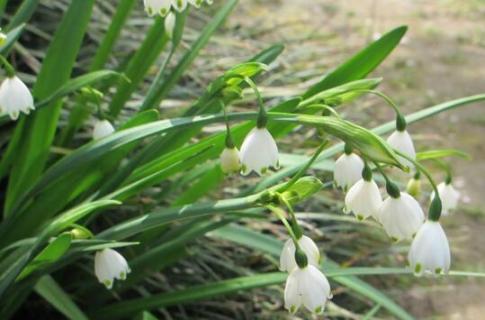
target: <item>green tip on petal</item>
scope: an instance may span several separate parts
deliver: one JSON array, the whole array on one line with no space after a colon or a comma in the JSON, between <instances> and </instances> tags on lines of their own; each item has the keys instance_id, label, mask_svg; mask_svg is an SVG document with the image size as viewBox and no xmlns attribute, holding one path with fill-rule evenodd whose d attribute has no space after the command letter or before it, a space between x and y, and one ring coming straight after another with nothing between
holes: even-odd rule
<instances>
[{"instance_id":1,"label":"green tip on petal","mask_svg":"<svg viewBox=\"0 0 485 320\"><path fill-rule=\"evenodd\" d=\"M107 289L111 289L112 287L112 281L108 280L104 280L106 281L103 281L103 283Z\"/></svg>"},{"instance_id":2,"label":"green tip on petal","mask_svg":"<svg viewBox=\"0 0 485 320\"><path fill-rule=\"evenodd\" d=\"M364 216L362 215L357 215L356 218L357 216L357 220L362 221L364 220Z\"/></svg>"},{"instance_id":3,"label":"green tip on petal","mask_svg":"<svg viewBox=\"0 0 485 320\"><path fill-rule=\"evenodd\" d=\"M421 264L417 263L415 266L414 270L415 274L420 274L422 270L422 268Z\"/></svg>"},{"instance_id":4,"label":"green tip on petal","mask_svg":"<svg viewBox=\"0 0 485 320\"><path fill-rule=\"evenodd\" d=\"M442 272L442 268L436 268L435 271L436 274L441 274Z\"/></svg>"},{"instance_id":5,"label":"green tip on petal","mask_svg":"<svg viewBox=\"0 0 485 320\"><path fill-rule=\"evenodd\" d=\"M391 237L391 240L394 242L398 242L399 240L399 239L395 237Z\"/></svg>"},{"instance_id":6,"label":"green tip on petal","mask_svg":"<svg viewBox=\"0 0 485 320\"><path fill-rule=\"evenodd\" d=\"M261 167L261 172L262 174L266 174L268 170L268 168L266 167L262 168Z\"/></svg>"},{"instance_id":7,"label":"green tip on petal","mask_svg":"<svg viewBox=\"0 0 485 320\"><path fill-rule=\"evenodd\" d=\"M314 311L314 313L319 314L323 312L323 308L324 307L321 306L317 307Z\"/></svg>"},{"instance_id":8,"label":"green tip on petal","mask_svg":"<svg viewBox=\"0 0 485 320\"><path fill-rule=\"evenodd\" d=\"M126 278L126 273L125 272L121 272L120 274L120 278L121 280L125 280Z\"/></svg>"},{"instance_id":9,"label":"green tip on petal","mask_svg":"<svg viewBox=\"0 0 485 320\"><path fill-rule=\"evenodd\" d=\"M289 310L290 313L292 314L297 313L295 312L299 309L294 305L292 305Z\"/></svg>"},{"instance_id":10,"label":"green tip on petal","mask_svg":"<svg viewBox=\"0 0 485 320\"><path fill-rule=\"evenodd\" d=\"M162 17L165 17L166 16L168 12L166 8L161 8L159 12Z\"/></svg>"}]
</instances>

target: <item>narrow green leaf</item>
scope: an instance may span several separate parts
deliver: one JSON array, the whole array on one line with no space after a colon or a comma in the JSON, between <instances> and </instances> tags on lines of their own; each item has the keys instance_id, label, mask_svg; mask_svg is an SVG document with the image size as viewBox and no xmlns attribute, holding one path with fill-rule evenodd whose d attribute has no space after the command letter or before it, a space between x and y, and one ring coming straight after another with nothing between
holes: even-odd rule
<instances>
[{"instance_id":1,"label":"narrow green leaf","mask_svg":"<svg viewBox=\"0 0 485 320\"><path fill-rule=\"evenodd\" d=\"M51 276L45 275L39 279L34 288L36 292L67 318L73 320L88 320L88 318L79 308L72 299Z\"/></svg>"},{"instance_id":2,"label":"narrow green leaf","mask_svg":"<svg viewBox=\"0 0 485 320\"><path fill-rule=\"evenodd\" d=\"M10 20L9 24L7 25L6 30L11 30L27 22L31 17L34 13L37 7L40 2L40 0L24 0L14 15Z\"/></svg>"},{"instance_id":3,"label":"narrow green leaf","mask_svg":"<svg viewBox=\"0 0 485 320\"><path fill-rule=\"evenodd\" d=\"M437 159L449 157L459 157L463 159L470 160L471 158L470 154L467 153L460 150L454 149L440 149L438 150L431 150L419 152L416 155L417 160L422 161L424 160Z\"/></svg>"},{"instance_id":4,"label":"narrow green leaf","mask_svg":"<svg viewBox=\"0 0 485 320\"><path fill-rule=\"evenodd\" d=\"M4 43L0 46L0 54L5 55L7 54L10 49L20 36L25 28L25 24L21 24L11 30L6 34L7 38Z\"/></svg>"}]
</instances>

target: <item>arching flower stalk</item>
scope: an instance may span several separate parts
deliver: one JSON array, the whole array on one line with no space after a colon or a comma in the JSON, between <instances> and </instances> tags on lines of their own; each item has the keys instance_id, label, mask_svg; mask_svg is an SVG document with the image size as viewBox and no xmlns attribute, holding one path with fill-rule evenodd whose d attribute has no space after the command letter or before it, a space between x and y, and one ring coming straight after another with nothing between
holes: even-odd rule
<instances>
[{"instance_id":1,"label":"arching flower stalk","mask_svg":"<svg viewBox=\"0 0 485 320\"><path fill-rule=\"evenodd\" d=\"M122 280L126 280L127 274L131 272L127 262L123 256L116 251L112 249L107 248L100 251L96 252L95 256L94 263L95 274L99 282L105 285L107 289L112 289L115 279Z\"/></svg>"},{"instance_id":2,"label":"arching flower stalk","mask_svg":"<svg viewBox=\"0 0 485 320\"><path fill-rule=\"evenodd\" d=\"M372 171L366 164L362 172L362 178L358 181L350 188L345 197L345 205L344 212L348 213L352 212L359 220L362 220L372 216L379 222L378 211L382 203L382 198L378 186L372 178Z\"/></svg>"},{"instance_id":3,"label":"arching flower stalk","mask_svg":"<svg viewBox=\"0 0 485 320\"><path fill-rule=\"evenodd\" d=\"M335 185L341 188L345 191L361 179L362 171L364 168L364 163L362 159L357 155L353 153L351 148L347 143L345 146L345 153L340 156L335 163L334 173L334 177Z\"/></svg>"},{"instance_id":4,"label":"arching flower stalk","mask_svg":"<svg viewBox=\"0 0 485 320\"><path fill-rule=\"evenodd\" d=\"M96 140L103 138L112 134L115 130L112 124L107 120L96 120L93 127L92 136L93 139Z\"/></svg>"},{"instance_id":5,"label":"arching flower stalk","mask_svg":"<svg viewBox=\"0 0 485 320\"><path fill-rule=\"evenodd\" d=\"M388 180L386 183L386 187L389 197L383 202L378 211L378 217L386 232L394 241L398 241L406 239L412 239L425 220L424 214L418 202L411 196L405 192L401 192L395 184Z\"/></svg>"},{"instance_id":6,"label":"arching flower stalk","mask_svg":"<svg viewBox=\"0 0 485 320\"><path fill-rule=\"evenodd\" d=\"M448 240L444 231L439 222L442 206L439 198L434 198L430 206L429 218L421 227L417 233L411 245L408 255L408 259L410 266L416 275L432 275L447 274L450 268L451 258L450 250Z\"/></svg>"}]
</instances>

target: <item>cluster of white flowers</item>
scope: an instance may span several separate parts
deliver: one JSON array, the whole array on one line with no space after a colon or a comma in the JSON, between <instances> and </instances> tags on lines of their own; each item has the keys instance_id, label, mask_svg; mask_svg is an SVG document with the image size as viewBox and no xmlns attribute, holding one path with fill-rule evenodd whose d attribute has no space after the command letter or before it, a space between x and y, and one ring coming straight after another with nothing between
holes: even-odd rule
<instances>
[{"instance_id":1,"label":"cluster of white flowers","mask_svg":"<svg viewBox=\"0 0 485 320\"><path fill-rule=\"evenodd\" d=\"M35 109L34 102L31 92L28 88L18 77L14 75L5 79L0 86L0 111L8 114L12 120L17 120L21 112L27 115L33 110Z\"/></svg>"},{"instance_id":2,"label":"cluster of white flowers","mask_svg":"<svg viewBox=\"0 0 485 320\"><path fill-rule=\"evenodd\" d=\"M387 198L382 200L381 193L376 183L372 178L372 172L360 157L346 148L346 152L336 161L334 175L335 184L346 192L344 213L352 213L360 220L372 217L381 224L386 233L395 241L406 240L413 240L408 255L409 263L416 275L427 274L439 274L448 272L450 265L450 252L447 238L439 222L433 220L431 216L426 220L423 210L417 200L407 192L401 192L397 186L390 181L386 181ZM406 130L396 130L387 140L390 146L411 159L416 159L416 154L412 138ZM445 215L457 206L459 194L453 187L450 179L437 187ZM412 190L415 197L420 192L419 174L408 183L408 189ZM409 167L414 168L413 162L401 156L401 162ZM434 192L431 196L431 201L434 201Z\"/></svg>"},{"instance_id":3,"label":"cluster of white flowers","mask_svg":"<svg viewBox=\"0 0 485 320\"><path fill-rule=\"evenodd\" d=\"M280 256L280 270L285 271L289 273L286 283L284 295L285 307L289 312L294 313L303 305L311 312L318 314L323 313L327 300L332 298L330 285L326 277L319 269L320 253L316 245L311 238L302 235L297 241L302 254L306 255L304 264L297 263L296 254L296 247L294 242L291 238L285 243Z\"/></svg>"},{"instance_id":4,"label":"cluster of white flowers","mask_svg":"<svg viewBox=\"0 0 485 320\"><path fill-rule=\"evenodd\" d=\"M195 7L198 8L204 3L211 5L214 2L211 0L154 0L144 0L145 11L151 16L158 14L163 17L167 16L172 8L177 11L181 12L187 8L188 2Z\"/></svg>"},{"instance_id":5,"label":"cluster of white flowers","mask_svg":"<svg viewBox=\"0 0 485 320\"><path fill-rule=\"evenodd\" d=\"M278 148L274 139L268 130L264 127L260 128L256 127L251 130L245 138L241 146L241 150L240 153L236 147L226 147L221 154L220 159L222 169L224 173L229 173L241 171L244 176L254 171L259 175L261 175L267 172L269 168L278 168Z\"/></svg>"}]
</instances>

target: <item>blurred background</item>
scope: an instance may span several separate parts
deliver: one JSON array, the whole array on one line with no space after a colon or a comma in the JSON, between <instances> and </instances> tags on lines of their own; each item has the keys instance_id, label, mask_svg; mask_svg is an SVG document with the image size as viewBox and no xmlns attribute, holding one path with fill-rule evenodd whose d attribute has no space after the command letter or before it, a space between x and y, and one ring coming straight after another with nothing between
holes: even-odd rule
<instances>
[{"instance_id":1,"label":"blurred background","mask_svg":"<svg viewBox=\"0 0 485 320\"><path fill-rule=\"evenodd\" d=\"M371 76L385 78L380 89L396 101L405 114L452 99L485 92L485 0L347 0L335 1L313 0L241 0L231 17L201 53L187 74L161 106L167 117L190 105L205 88L208 83L230 67L245 60L273 43L284 43L286 50L258 82L268 103L302 92L330 70L385 32L400 25L408 25L409 29L402 43ZM462 193L462 202L455 214L442 220L450 240L453 258L453 270L485 271L485 178L485 143L485 104L473 104L409 126L419 149L442 148L458 148L472 155L471 161L453 159L455 184ZM402 266L406 262L407 244L391 245L383 232L365 224L321 218L340 215L342 194L329 188L298 209L304 221L306 229L319 243L326 254L343 265L354 266ZM408 276L365 277L366 281L383 290L418 319L485 319L485 280L460 278L425 279ZM188 246L186 259L167 266L156 278L163 290L179 287L185 283L196 284L262 271L275 270L275 261L256 252L213 237L209 235ZM260 289L190 305L179 306L160 311L169 319L292 319L282 308L282 286L273 288ZM43 53L66 5L66 0L44 0L28 26L29 31L16 46L14 58L21 62L23 75L37 73ZM143 11L143 2L139 0L108 67L114 69L123 62L122 58L135 49L152 21ZM377 98L366 96L340 110L343 115L369 128L393 118L393 111ZM117 6L115 0L97 2L83 52L84 61L79 61L77 68L84 71ZM373 305L334 285L334 302L329 306L328 316L340 319L361 319L351 311L368 311ZM184 47L195 39L203 23L209 20L222 0L216 0L213 7L192 11L184 37ZM318 142L305 140L307 132L297 131L280 142L281 149L288 153L303 154L308 146L317 146ZM219 194L212 194L212 198L221 198L252 182L252 180L229 179ZM249 224L252 229L287 237L279 224L258 221ZM154 67L142 88L133 95L131 105L138 105L156 72ZM248 90L244 100L236 104L235 109L254 108L254 98ZM318 173L325 182L331 181L331 173ZM438 181L445 178L437 172ZM220 126L207 130L222 130Z\"/></svg>"}]
</instances>

